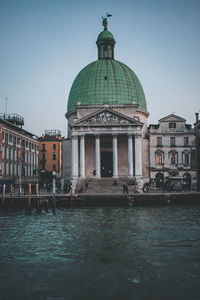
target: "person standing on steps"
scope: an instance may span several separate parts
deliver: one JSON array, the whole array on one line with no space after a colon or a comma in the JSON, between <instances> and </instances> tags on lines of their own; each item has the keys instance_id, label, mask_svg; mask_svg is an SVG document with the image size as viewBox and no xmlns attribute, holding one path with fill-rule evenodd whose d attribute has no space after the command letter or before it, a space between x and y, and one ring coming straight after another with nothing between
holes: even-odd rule
<instances>
[{"instance_id":1,"label":"person standing on steps","mask_svg":"<svg viewBox=\"0 0 200 300\"><path fill-rule=\"evenodd\" d=\"M88 182L85 183L85 189L87 193L88 190Z\"/></svg>"}]
</instances>

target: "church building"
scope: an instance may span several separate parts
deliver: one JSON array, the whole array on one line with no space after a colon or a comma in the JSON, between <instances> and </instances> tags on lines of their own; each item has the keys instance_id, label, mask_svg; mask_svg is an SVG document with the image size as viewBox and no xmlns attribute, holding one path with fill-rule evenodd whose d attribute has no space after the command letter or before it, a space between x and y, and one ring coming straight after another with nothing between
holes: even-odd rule
<instances>
[{"instance_id":1,"label":"church building","mask_svg":"<svg viewBox=\"0 0 200 300\"><path fill-rule=\"evenodd\" d=\"M137 76L130 68L120 61L115 60L114 55L115 40L113 34L107 30L107 18L103 18L103 24L104 30L98 35L96 43L97 47L98 59L90 63L78 73L71 88L68 101L67 111L65 115L68 121L68 138L64 143L64 176L75 182L80 179L89 178L93 178L101 180L105 177L131 179L136 182L139 188L142 188L144 182L149 180L149 164L147 130L147 119L149 114L147 110L145 95L141 84Z\"/></svg>"}]
</instances>

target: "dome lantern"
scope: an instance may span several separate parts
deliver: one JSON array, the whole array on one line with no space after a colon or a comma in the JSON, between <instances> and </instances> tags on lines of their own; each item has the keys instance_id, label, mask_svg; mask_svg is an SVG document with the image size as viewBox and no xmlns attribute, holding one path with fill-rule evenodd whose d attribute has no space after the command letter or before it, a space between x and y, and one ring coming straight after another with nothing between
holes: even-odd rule
<instances>
[{"instance_id":1,"label":"dome lantern","mask_svg":"<svg viewBox=\"0 0 200 300\"><path fill-rule=\"evenodd\" d=\"M104 29L99 35L96 42L98 49L98 60L103 59L114 59L114 49L115 41L113 36L112 33L107 30L107 18L102 17L103 21L102 24L104 27ZM107 17L109 17L112 15L107 14Z\"/></svg>"}]
</instances>

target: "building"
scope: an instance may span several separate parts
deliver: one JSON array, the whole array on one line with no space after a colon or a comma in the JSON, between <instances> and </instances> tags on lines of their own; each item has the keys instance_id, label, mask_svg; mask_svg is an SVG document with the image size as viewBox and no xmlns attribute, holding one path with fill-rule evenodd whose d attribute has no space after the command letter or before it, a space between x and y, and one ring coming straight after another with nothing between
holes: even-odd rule
<instances>
[{"instance_id":1,"label":"building","mask_svg":"<svg viewBox=\"0 0 200 300\"><path fill-rule=\"evenodd\" d=\"M24 118L19 115L15 114L0 114L0 179L1 183L6 183L6 187L8 192L10 184L20 185L20 187L26 183L34 183L37 181L38 161L38 143L37 139L35 135L23 129L24 122Z\"/></svg>"},{"instance_id":2,"label":"building","mask_svg":"<svg viewBox=\"0 0 200 300\"><path fill-rule=\"evenodd\" d=\"M196 115L196 121L194 125L195 129L196 139L196 145L197 161L197 191L200 191L200 126L199 113L194 114Z\"/></svg>"},{"instance_id":3,"label":"building","mask_svg":"<svg viewBox=\"0 0 200 300\"><path fill-rule=\"evenodd\" d=\"M113 34L107 30L107 19L104 18L103 23L104 29L98 36L96 44L97 44L98 59L91 63L81 70L75 79L71 88L69 96L66 116L69 125L68 138L63 144L69 157L63 157L64 161L65 178L70 178L75 182L81 178L98 178L111 177L115 178L122 177L133 178L141 189L144 181L147 181L149 177L148 152L148 139L146 139L148 114L144 92L141 84L135 73L126 65L114 59L114 52L115 40Z\"/></svg>"},{"instance_id":4,"label":"building","mask_svg":"<svg viewBox=\"0 0 200 300\"><path fill-rule=\"evenodd\" d=\"M149 126L150 150L150 180L155 183L155 187L163 187L167 189L178 190L187 189L189 190L195 188L196 184L196 137L194 128L190 125L186 124L186 120L176 115L172 114L159 120L158 124Z\"/></svg>"},{"instance_id":5,"label":"building","mask_svg":"<svg viewBox=\"0 0 200 300\"><path fill-rule=\"evenodd\" d=\"M39 146L39 167L40 177L41 181L46 182L50 180L52 172L55 171L57 179L61 178L62 176L62 144L63 138L61 135L61 131L59 130L46 130L45 132L42 136L38 138Z\"/></svg>"}]
</instances>

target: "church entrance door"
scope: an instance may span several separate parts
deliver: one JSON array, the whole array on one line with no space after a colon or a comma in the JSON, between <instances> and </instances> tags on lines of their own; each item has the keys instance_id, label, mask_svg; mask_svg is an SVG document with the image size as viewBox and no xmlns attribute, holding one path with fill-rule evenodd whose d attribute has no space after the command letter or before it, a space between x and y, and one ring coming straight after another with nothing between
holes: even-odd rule
<instances>
[{"instance_id":1,"label":"church entrance door","mask_svg":"<svg viewBox=\"0 0 200 300\"><path fill-rule=\"evenodd\" d=\"M113 156L112 151L102 151L101 154L101 177L112 177L113 175Z\"/></svg>"}]
</instances>

